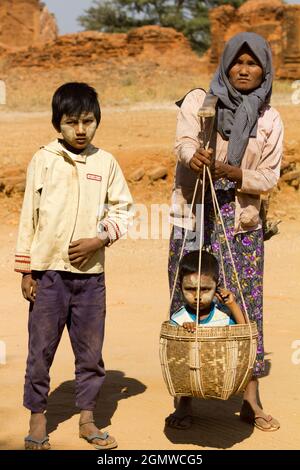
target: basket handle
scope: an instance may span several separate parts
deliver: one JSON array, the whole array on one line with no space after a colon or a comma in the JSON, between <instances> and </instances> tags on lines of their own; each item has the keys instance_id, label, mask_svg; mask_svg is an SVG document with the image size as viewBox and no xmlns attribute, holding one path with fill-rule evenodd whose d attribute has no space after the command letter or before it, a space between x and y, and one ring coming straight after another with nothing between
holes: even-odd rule
<instances>
[{"instance_id":1,"label":"basket handle","mask_svg":"<svg viewBox=\"0 0 300 470\"><path fill-rule=\"evenodd\" d=\"M219 216L223 231L227 247L232 265L236 280L236 281L241 298L244 311L244 316L248 324L250 324L250 320L247 309L244 297L238 275L236 267L229 242L226 232L225 226L219 205L217 198L216 192L213 183L210 168L206 168L208 174L212 196L214 202L214 206L217 210L217 215ZM224 271L224 260L222 250L220 256L222 263L223 269ZM224 279L225 281L225 276Z\"/></svg>"},{"instance_id":2,"label":"basket handle","mask_svg":"<svg viewBox=\"0 0 300 470\"><path fill-rule=\"evenodd\" d=\"M197 289L197 307L195 340L197 346L198 340L199 308L199 304L201 280L202 245L204 233L204 205L206 185L206 172L208 174L216 220L218 215L220 219L227 247L241 298L244 311L244 317L249 327L250 340L249 365L253 352L253 337L250 320L240 282L230 246L226 232L225 226L219 205L211 174L210 168L204 165L203 166L201 208L201 218L199 250L198 282ZM187 235L187 229L184 229L184 236L177 267L172 290L170 302L169 315L170 319L171 309L178 278L180 262L182 258ZM189 213L189 219L191 219L193 210L195 204L196 196L201 178L199 173L195 185L191 206ZM202 142L205 149L208 148L212 136L214 119L213 119L209 129L209 134L207 137L206 142ZM220 257L225 287L226 287L226 280L223 254L221 248L221 243L220 245ZM204 119L200 119L200 132L201 136L204 136ZM199 348L195 347L195 360L199 363Z\"/></svg>"}]
</instances>

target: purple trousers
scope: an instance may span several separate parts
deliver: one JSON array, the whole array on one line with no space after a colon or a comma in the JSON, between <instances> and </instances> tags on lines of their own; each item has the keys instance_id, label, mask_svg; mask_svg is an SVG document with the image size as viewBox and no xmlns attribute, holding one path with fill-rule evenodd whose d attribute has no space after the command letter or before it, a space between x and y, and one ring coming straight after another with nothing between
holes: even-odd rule
<instances>
[{"instance_id":1,"label":"purple trousers","mask_svg":"<svg viewBox=\"0 0 300 470\"><path fill-rule=\"evenodd\" d=\"M76 392L76 406L82 410L95 410L97 396L105 378L105 371L102 356L106 307L104 274L85 275L55 271L45 271L43 272L34 272L33 276L37 282L37 293L35 303L30 305L29 316L29 338L28 355L24 391L24 406L33 412L44 412L46 408L50 382L49 371L52 363L65 326L67 326L71 343L75 358Z\"/></svg>"}]
</instances>

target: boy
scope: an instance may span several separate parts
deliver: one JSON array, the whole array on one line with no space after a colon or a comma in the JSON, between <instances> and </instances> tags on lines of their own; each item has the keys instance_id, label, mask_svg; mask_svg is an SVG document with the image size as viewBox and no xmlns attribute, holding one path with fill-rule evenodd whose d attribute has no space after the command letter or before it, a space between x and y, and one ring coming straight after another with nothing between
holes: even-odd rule
<instances>
[{"instance_id":1,"label":"boy","mask_svg":"<svg viewBox=\"0 0 300 470\"><path fill-rule=\"evenodd\" d=\"M219 270L218 261L213 255L205 251L201 252L201 265L200 294L198 300L198 293L199 251L194 251L185 255L180 262L179 273L180 284L185 305L171 316L171 322L182 326L190 332L195 332L196 326L197 303L199 302L199 324L202 326L224 326L239 323L246 323L243 314L232 293L225 289L218 288ZM175 412L166 418L166 424L170 427L181 429L188 429L191 425L191 397L180 397ZM230 315L219 309L216 304L214 297L229 310Z\"/></svg>"},{"instance_id":2,"label":"boy","mask_svg":"<svg viewBox=\"0 0 300 470\"><path fill-rule=\"evenodd\" d=\"M110 449L118 446L116 440L106 432L101 433L94 424L93 412L98 394L105 377L105 371L102 355L105 315L104 249L126 233L129 221L132 199L125 180L118 164L111 154L95 147L91 143L101 119L101 112L96 91L86 83L65 83L55 92L52 102L52 122L55 129L62 134L61 138L40 149L34 156L28 168L27 179L18 237L15 270L22 273L22 295L30 302L29 319L29 347L24 392L24 406L31 411L29 436L25 437L25 449L36 450L48 450L50 446L46 430L45 413L49 388L49 371L65 325L67 325L75 358L76 380L76 405L80 410L79 435L98 449Z\"/></svg>"}]
</instances>

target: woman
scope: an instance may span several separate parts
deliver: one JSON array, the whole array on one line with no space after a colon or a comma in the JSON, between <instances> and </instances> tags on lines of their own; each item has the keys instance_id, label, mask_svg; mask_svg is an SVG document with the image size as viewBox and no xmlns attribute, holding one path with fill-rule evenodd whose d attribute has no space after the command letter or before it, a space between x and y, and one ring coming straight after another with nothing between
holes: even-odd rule
<instances>
[{"instance_id":1,"label":"woman","mask_svg":"<svg viewBox=\"0 0 300 470\"><path fill-rule=\"evenodd\" d=\"M255 33L239 33L226 44L218 69L211 82L209 94L217 97L215 128L210 141L212 149L204 150L199 143L199 120L197 113L204 101L206 94L202 89L191 90L180 103L181 108L178 117L175 149L178 159L172 201L173 228L170 242L169 273L170 289L172 289L181 249L184 230L188 230L184 253L199 248L199 228L195 229L197 211L193 211L193 228L189 223L187 205L191 203L195 183L198 173L203 171L203 165L210 167L213 174L215 188L242 288L248 313L251 319L256 321L259 333L257 354L253 376L245 391L240 417L263 431L276 431L280 426L278 421L263 411L258 395L258 378L264 373L264 357L262 319L263 303L263 275L264 249L262 223L259 214L262 194L272 189L279 179L282 153L283 126L278 112L269 105L272 89L273 76L271 51L265 39ZM210 189L205 194L204 243L219 259L220 247L225 259L225 271L228 289L234 292L240 305L242 305L224 238L218 239L219 226L215 219ZM167 426L184 429L191 425L191 398L184 397L179 400L175 411L166 420ZM177 284L170 309L172 314L182 305L181 292ZM200 203L200 195L196 202Z\"/></svg>"}]
</instances>

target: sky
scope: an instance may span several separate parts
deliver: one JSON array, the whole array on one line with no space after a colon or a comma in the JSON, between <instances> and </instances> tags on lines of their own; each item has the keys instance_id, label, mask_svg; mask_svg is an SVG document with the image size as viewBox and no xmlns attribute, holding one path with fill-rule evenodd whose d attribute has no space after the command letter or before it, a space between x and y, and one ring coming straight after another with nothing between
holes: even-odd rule
<instances>
[{"instance_id":1,"label":"sky","mask_svg":"<svg viewBox=\"0 0 300 470\"><path fill-rule=\"evenodd\" d=\"M73 33L81 30L82 29L77 22L77 18L86 10L93 4L93 0L42 0L47 6L50 12L55 14L59 28L59 33L62 34ZM290 0L292 1L287 1L287 3L300 4L300 0Z\"/></svg>"},{"instance_id":2,"label":"sky","mask_svg":"<svg viewBox=\"0 0 300 470\"><path fill-rule=\"evenodd\" d=\"M62 34L72 33L80 31L82 29L77 22L77 18L84 13L84 10L87 10L92 4L94 0L43 0L50 12L55 14L59 29L59 33Z\"/></svg>"}]
</instances>

